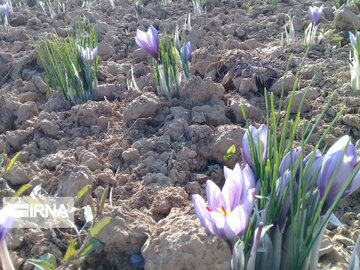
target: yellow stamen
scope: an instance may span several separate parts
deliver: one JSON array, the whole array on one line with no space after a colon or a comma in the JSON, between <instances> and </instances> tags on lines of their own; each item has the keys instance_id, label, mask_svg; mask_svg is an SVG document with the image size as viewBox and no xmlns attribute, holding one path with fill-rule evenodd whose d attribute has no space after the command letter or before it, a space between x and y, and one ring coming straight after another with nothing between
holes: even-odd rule
<instances>
[{"instance_id":1,"label":"yellow stamen","mask_svg":"<svg viewBox=\"0 0 360 270\"><path fill-rule=\"evenodd\" d=\"M217 212L218 211L225 216L229 216L231 214L231 210L229 209L225 209L224 206L220 206L222 207L217 208Z\"/></svg>"}]
</instances>

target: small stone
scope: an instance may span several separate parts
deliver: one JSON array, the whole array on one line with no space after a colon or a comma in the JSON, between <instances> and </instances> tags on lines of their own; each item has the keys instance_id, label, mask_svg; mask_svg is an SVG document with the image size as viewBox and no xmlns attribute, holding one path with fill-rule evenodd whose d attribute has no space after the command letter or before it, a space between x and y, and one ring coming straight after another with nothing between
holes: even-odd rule
<instances>
[{"instance_id":1,"label":"small stone","mask_svg":"<svg viewBox=\"0 0 360 270\"><path fill-rule=\"evenodd\" d=\"M57 125L46 119L42 120L39 125L40 127L40 128L44 134L50 137L56 138L60 131L59 127Z\"/></svg>"},{"instance_id":2,"label":"small stone","mask_svg":"<svg viewBox=\"0 0 360 270\"><path fill-rule=\"evenodd\" d=\"M186 185L185 189L187 193L192 194L199 194L201 191L201 187L199 183L200 182L190 182Z\"/></svg>"},{"instance_id":3,"label":"small stone","mask_svg":"<svg viewBox=\"0 0 360 270\"><path fill-rule=\"evenodd\" d=\"M356 115L349 114L345 114L347 115L344 115L343 120L344 123L349 126L352 127L360 129L360 117Z\"/></svg>"},{"instance_id":4,"label":"small stone","mask_svg":"<svg viewBox=\"0 0 360 270\"><path fill-rule=\"evenodd\" d=\"M143 178L143 183L146 185L154 184L158 184L162 186L172 186L174 183L174 181L170 178L162 173L147 173Z\"/></svg>"},{"instance_id":5,"label":"small stone","mask_svg":"<svg viewBox=\"0 0 360 270\"><path fill-rule=\"evenodd\" d=\"M28 129L24 130L19 130L18 128L18 130L6 132L6 141L8 145L16 150L20 150L24 145L30 138L32 133L32 130Z\"/></svg>"},{"instance_id":6,"label":"small stone","mask_svg":"<svg viewBox=\"0 0 360 270\"><path fill-rule=\"evenodd\" d=\"M284 95L285 95L293 89L296 79L295 75L291 72L288 72L288 73L279 79L271 86L270 91L273 91L275 95L278 95L278 97L281 93L283 87L284 89Z\"/></svg>"},{"instance_id":7,"label":"small stone","mask_svg":"<svg viewBox=\"0 0 360 270\"><path fill-rule=\"evenodd\" d=\"M300 107L303 97L305 93L303 92L297 91L296 93L295 91L293 102L290 111L292 113L296 113L300 110L303 113L309 111L310 107L308 100L305 97L304 104L303 102L301 109ZM290 98L289 96L286 100L286 106L289 106L287 105L290 100Z\"/></svg>"},{"instance_id":8,"label":"small stone","mask_svg":"<svg viewBox=\"0 0 360 270\"><path fill-rule=\"evenodd\" d=\"M228 243L220 238L206 235L205 231L196 217L189 213L184 213L184 207L180 208L174 207L167 217L158 222L158 226L162 230L158 230L151 235L143 246L142 253L145 259L145 269L150 270L187 269L211 270L222 269L230 269L231 253ZM166 254L160 257L159 254ZM182 257L177 255L182 253ZM189 210L185 209L188 212Z\"/></svg>"},{"instance_id":9,"label":"small stone","mask_svg":"<svg viewBox=\"0 0 360 270\"><path fill-rule=\"evenodd\" d=\"M333 241L337 241L338 242L345 245L346 246L350 246L354 245L354 241L353 240L346 237L342 235L338 234L336 235L332 238Z\"/></svg>"},{"instance_id":10,"label":"small stone","mask_svg":"<svg viewBox=\"0 0 360 270\"><path fill-rule=\"evenodd\" d=\"M254 88L254 83L252 79L250 78L237 77L233 79L233 83L235 87L239 92L241 95L245 95L247 94L252 90L256 88L256 85Z\"/></svg>"},{"instance_id":11,"label":"small stone","mask_svg":"<svg viewBox=\"0 0 360 270\"><path fill-rule=\"evenodd\" d=\"M93 92L93 99L97 101L102 100L104 100L104 97L111 100L111 99L115 98L114 97L113 93L115 93L119 87L113 84L105 84L95 87L95 88Z\"/></svg>"},{"instance_id":12,"label":"small stone","mask_svg":"<svg viewBox=\"0 0 360 270\"><path fill-rule=\"evenodd\" d=\"M327 254L331 253L333 250L334 249L331 241L329 237L325 235L323 236L325 237L323 237L320 249L319 255L320 257Z\"/></svg>"},{"instance_id":13,"label":"small stone","mask_svg":"<svg viewBox=\"0 0 360 270\"><path fill-rule=\"evenodd\" d=\"M86 152L83 156L81 161L81 165L88 167L89 169L93 171L101 169L102 167L101 163L100 163L98 158L94 153L90 152Z\"/></svg>"},{"instance_id":14,"label":"small stone","mask_svg":"<svg viewBox=\"0 0 360 270\"><path fill-rule=\"evenodd\" d=\"M180 93L180 99L187 105L193 105L191 106L208 104L212 105L214 100L221 100L225 92L224 87L220 83L216 83L208 79L203 79L197 76L192 78L186 83L184 87Z\"/></svg>"},{"instance_id":15,"label":"small stone","mask_svg":"<svg viewBox=\"0 0 360 270\"><path fill-rule=\"evenodd\" d=\"M8 181L11 185L23 185L29 183L34 173L31 169L17 162L16 162L10 171L8 172L4 175L4 179Z\"/></svg>"},{"instance_id":16,"label":"small stone","mask_svg":"<svg viewBox=\"0 0 360 270\"><path fill-rule=\"evenodd\" d=\"M343 8L338 10L335 15L334 22L335 25L337 29L342 30L346 30L350 31L354 29L359 29L360 27L360 18L355 14L347 7L346 6Z\"/></svg>"},{"instance_id":17,"label":"small stone","mask_svg":"<svg viewBox=\"0 0 360 270\"><path fill-rule=\"evenodd\" d=\"M205 105L201 106L196 106L192 108L192 122L194 123L203 124L207 123L213 126L217 126L223 124L229 124L230 120L225 116L225 110L224 106L216 105L212 106L208 105Z\"/></svg>"},{"instance_id":18,"label":"small stone","mask_svg":"<svg viewBox=\"0 0 360 270\"><path fill-rule=\"evenodd\" d=\"M24 122L25 121L38 114L39 113L38 108L35 102L31 101L29 101L19 106L17 113L17 122L20 123Z\"/></svg>"},{"instance_id":19,"label":"small stone","mask_svg":"<svg viewBox=\"0 0 360 270\"><path fill-rule=\"evenodd\" d=\"M132 121L142 117L149 117L153 116L160 107L161 106L161 102L158 96L157 97L154 93L148 92L136 98L126 106L126 108L124 112L124 118L127 123L132 122Z\"/></svg>"},{"instance_id":20,"label":"small stone","mask_svg":"<svg viewBox=\"0 0 360 270\"><path fill-rule=\"evenodd\" d=\"M230 97L229 101L230 105L230 109L235 116L236 121L237 123L242 122L245 120L242 110L242 108L245 112L247 119L252 119L256 118L259 114L258 110L255 106L251 104L245 99L239 95L235 95L231 97Z\"/></svg>"},{"instance_id":21,"label":"small stone","mask_svg":"<svg viewBox=\"0 0 360 270\"><path fill-rule=\"evenodd\" d=\"M165 135L169 136L173 141L177 141L183 136L185 127L187 124L184 119L180 118L178 119L174 119L169 125L167 129L164 134Z\"/></svg>"},{"instance_id":22,"label":"small stone","mask_svg":"<svg viewBox=\"0 0 360 270\"><path fill-rule=\"evenodd\" d=\"M236 149L241 149L241 144L242 138L246 130L237 125L223 125L216 128L211 135L211 140L205 148L201 148L202 153L205 158L209 160L215 160L222 165L225 162L223 158L226 152L231 145L235 144Z\"/></svg>"},{"instance_id":23,"label":"small stone","mask_svg":"<svg viewBox=\"0 0 360 270\"><path fill-rule=\"evenodd\" d=\"M134 148L129 148L122 153L122 157L125 162L130 161L135 161L140 159L140 154L138 149Z\"/></svg>"},{"instance_id":24,"label":"small stone","mask_svg":"<svg viewBox=\"0 0 360 270\"><path fill-rule=\"evenodd\" d=\"M93 181L91 175L89 171L90 170L85 167L73 166L69 166L63 170L59 176L54 179L58 184L57 190L57 194L61 197L75 197L82 188L87 185L93 185Z\"/></svg>"},{"instance_id":25,"label":"small stone","mask_svg":"<svg viewBox=\"0 0 360 270\"><path fill-rule=\"evenodd\" d=\"M105 41L101 41L98 45L98 55L103 59L101 60L105 60L105 61L111 58L115 53L115 49L110 44Z\"/></svg>"},{"instance_id":26,"label":"small stone","mask_svg":"<svg viewBox=\"0 0 360 270\"><path fill-rule=\"evenodd\" d=\"M50 91L50 89L48 85L44 82L40 76L35 76L34 80L33 82L35 86L39 91L40 92L43 94L49 93Z\"/></svg>"}]
</instances>

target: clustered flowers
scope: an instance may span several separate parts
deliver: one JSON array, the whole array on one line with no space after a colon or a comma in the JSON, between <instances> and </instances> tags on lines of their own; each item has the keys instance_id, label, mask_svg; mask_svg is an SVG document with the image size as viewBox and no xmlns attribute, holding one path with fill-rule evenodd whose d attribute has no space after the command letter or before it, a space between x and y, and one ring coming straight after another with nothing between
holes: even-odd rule
<instances>
[{"instance_id":1,"label":"clustered flowers","mask_svg":"<svg viewBox=\"0 0 360 270\"><path fill-rule=\"evenodd\" d=\"M318 224L319 228L324 228L323 219L333 208L340 198L336 198L340 195L344 198L348 196L360 187L360 174L356 170L359 160L354 147L348 135L342 137L323 155L320 150L316 149L304 157L303 148L299 146L285 152L281 161L275 162L271 159L277 156L270 152L275 149L269 146L270 135L266 125L262 125L257 129L251 125L243 136L241 153L243 161L241 165L237 164L233 170L224 167L225 182L221 191L210 179L206 183L206 190L207 202L199 195L195 194L192 198L196 214L204 228L210 233L226 240L231 244L241 239L249 244L249 232L253 232L255 236L253 247L258 245L260 240L257 232L266 226L267 230L271 227L277 228L283 235L282 241L284 246L288 246L289 232L294 233L294 222L304 222L305 227L313 221ZM276 180L273 185L267 176L272 174L266 172L271 166L276 174ZM289 269L292 265L287 256L282 255L285 262L281 269ZM298 201L300 201L300 209L294 209ZM298 220L300 211L303 216ZM302 212L301 208L305 208L306 212ZM261 237L266 234L263 230ZM287 248L280 252L287 252ZM352 182L346 182L349 178ZM290 241L294 241L293 235ZM268 178L269 182L263 181Z\"/></svg>"},{"instance_id":2,"label":"clustered flowers","mask_svg":"<svg viewBox=\"0 0 360 270\"><path fill-rule=\"evenodd\" d=\"M178 95L179 86L181 81L181 76L179 72L180 67L182 67L186 79L189 79L190 74L189 69L189 64L191 61L191 55L192 51L190 42L184 43L182 47L178 48L175 46L178 41L178 36L171 39L165 34L161 40L157 31L154 26L151 25L146 32L142 31L138 29L136 34L135 41L139 47L153 57L153 62L155 74L155 78L159 95L164 95L169 100Z\"/></svg>"},{"instance_id":3,"label":"clustered flowers","mask_svg":"<svg viewBox=\"0 0 360 270\"><path fill-rule=\"evenodd\" d=\"M318 27L322 14L323 10L323 6L319 7L317 7L309 6L309 10L308 15L309 15L310 23L308 27L306 29L304 35L304 42L306 46L310 46L317 45L321 41L321 37L316 38Z\"/></svg>"}]
</instances>

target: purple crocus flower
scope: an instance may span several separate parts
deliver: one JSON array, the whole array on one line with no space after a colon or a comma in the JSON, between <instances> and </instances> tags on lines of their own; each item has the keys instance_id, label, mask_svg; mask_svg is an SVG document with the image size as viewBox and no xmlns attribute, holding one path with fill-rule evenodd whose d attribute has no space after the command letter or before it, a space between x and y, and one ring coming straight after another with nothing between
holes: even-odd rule
<instances>
[{"instance_id":1,"label":"purple crocus flower","mask_svg":"<svg viewBox=\"0 0 360 270\"><path fill-rule=\"evenodd\" d=\"M159 36L157 30L151 25L148 29L147 33L138 29L136 35L135 40L138 46L140 47L148 53L157 60L158 60L158 54L160 49L160 45Z\"/></svg>"},{"instance_id":2,"label":"purple crocus flower","mask_svg":"<svg viewBox=\"0 0 360 270\"><path fill-rule=\"evenodd\" d=\"M8 4L2 4L4 5L0 5L0 14L1 14L5 17L7 17L9 13L10 8L9 8Z\"/></svg>"},{"instance_id":3,"label":"purple crocus flower","mask_svg":"<svg viewBox=\"0 0 360 270\"><path fill-rule=\"evenodd\" d=\"M233 169L231 169L225 166L224 167L224 173L225 179L231 178L235 179L241 177L239 178L243 178L246 186L248 190L255 188L256 185L255 176L252 170L248 164L245 164L244 168L242 170L239 164L238 162Z\"/></svg>"},{"instance_id":4,"label":"purple crocus flower","mask_svg":"<svg viewBox=\"0 0 360 270\"><path fill-rule=\"evenodd\" d=\"M304 174L305 179L309 179L308 188L309 191L313 186L317 182L320 175L320 171L322 166L323 161L323 157L321 152L318 148L315 153L316 154L310 153L305 157L304 162L304 168L310 160L312 155L314 155L312 159L312 163L308 165L306 170Z\"/></svg>"},{"instance_id":5,"label":"purple crocus flower","mask_svg":"<svg viewBox=\"0 0 360 270\"><path fill-rule=\"evenodd\" d=\"M84 48L80 46L78 46L78 51L82 59L83 59L86 64L90 62L88 61L94 61L96 59L98 51L98 47L93 48L95 49L88 48Z\"/></svg>"},{"instance_id":6,"label":"purple crocus flower","mask_svg":"<svg viewBox=\"0 0 360 270\"><path fill-rule=\"evenodd\" d=\"M136 1L134 5L137 16L141 15L143 12L143 6L141 2L137 1Z\"/></svg>"},{"instance_id":7,"label":"purple crocus flower","mask_svg":"<svg viewBox=\"0 0 360 270\"><path fill-rule=\"evenodd\" d=\"M360 32L356 31L356 35L355 35L351 32L349 32L349 37L352 44L356 49L357 47L357 38L359 37L360 33Z\"/></svg>"},{"instance_id":8,"label":"purple crocus flower","mask_svg":"<svg viewBox=\"0 0 360 270\"><path fill-rule=\"evenodd\" d=\"M186 43L182 46L180 50L181 54L181 56L184 62L186 63L191 62L192 51L191 44L192 43L188 42Z\"/></svg>"},{"instance_id":9,"label":"purple crocus flower","mask_svg":"<svg viewBox=\"0 0 360 270\"><path fill-rule=\"evenodd\" d=\"M309 6L309 12L308 10L309 18L310 20L313 25L317 25L319 22L321 18L323 9L323 4L321 7L317 7Z\"/></svg>"},{"instance_id":10,"label":"purple crocus flower","mask_svg":"<svg viewBox=\"0 0 360 270\"><path fill-rule=\"evenodd\" d=\"M298 159L299 155L301 152L301 147L295 147L297 148L293 148L291 152L290 150L283 158L280 164L278 172L278 176L282 175L286 170L291 169L290 167L295 165L296 160Z\"/></svg>"},{"instance_id":11,"label":"purple crocus flower","mask_svg":"<svg viewBox=\"0 0 360 270\"><path fill-rule=\"evenodd\" d=\"M4 240L9 231L10 230L13 223L14 219L10 214L10 209L9 207L5 207L0 210L0 242Z\"/></svg>"},{"instance_id":12,"label":"purple crocus flower","mask_svg":"<svg viewBox=\"0 0 360 270\"><path fill-rule=\"evenodd\" d=\"M276 184L276 190L277 198L279 206L283 205L282 206L282 208L278 222L282 228L284 224L285 226L287 214L290 208L291 192L289 188L291 187L290 182L292 178L291 175L291 171L287 170L277 179ZM294 182L293 180L293 195L297 194L298 185L295 180Z\"/></svg>"},{"instance_id":13,"label":"purple crocus flower","mask_svg":"<svg viewBox=\"0 0 360 270\"><path fill-rule=\"evenodd\" d=\"M340 191L342 187L346 182L351 175L354 169L358 163L359 159L356 153L354 145L350 142L350 138L347 134L338 140L328 151L324 157L323 162L317 184L320 197L324 196L327 188L329 186L333 176L336 172L333 181L326 199L325 207L330 205ZM344 197L348 196L358 188L360 187L360 174L358 173L355 177L350 186L344 193Z\"/></svg>"},{"instance_id":14,"label":"purple crocus flower","mask_svg":"<svg viewBox=\"0 0 360 270\"><path fill-rule=\"evenodd\" d=\"M250 126L248 130L245 133L242 140L242 147L241 151L244 162L248 164L252 167L254 166L254 163L252 159L250 144L251 142L249 136L251 136L254 148L253 150L255 151L255 155L256 157L257 150L260 144L261 144L262 154L261 159L263 163L264 163L266 159L267 137L267 128L265 124L262 124L257 130L254 126Z\"/></svg>"},{"instance_id":15,"label":"purple crocus flower","mask_svg":"<svg viewBox=\"0 0 360 270\"><path fill-rule=\"evenodd\" d=\"M219 188L213 181L209 180L206 183L207 204L199 194L194 194L192 198L196 214L204 228L212 234L220 237L226 240L230 241L244 233L248 225L254 200L255 192L255 188L248 190L247 189L245 178L250 171L244 172L238 167L233 170L227 170L226 175L228 176L223 187L222 192ZM236 173L240 171L240 175Z\"/></svg>"},{"instance_id":16,"label":"purple crocus flower","mask_svg":"<svg viewBox=\"0 0 360 270\"><path fill-rule=\"evenodd\" d=\"M0 210L0 260L2 265L2 269L7 270L13 270L15 269L12 263L7 247L5 238L9 231L13 223L14 219L10 214L11 210L9 206L5 207Z\"/></svg>"}]
</instances>

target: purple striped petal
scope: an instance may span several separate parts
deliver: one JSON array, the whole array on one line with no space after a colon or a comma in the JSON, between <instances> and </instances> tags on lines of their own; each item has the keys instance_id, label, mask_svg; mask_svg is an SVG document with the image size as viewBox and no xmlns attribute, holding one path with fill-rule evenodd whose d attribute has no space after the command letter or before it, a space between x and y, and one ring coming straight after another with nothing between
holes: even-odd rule
<instances>
[{"instance_id":1,"label":"purple striped petal","mask_svg":"<svg viewBox=\"0 0 360 270\"><path fill-rule=\"evenodd\" d=\"M152 26L150 26L147 32L142 31L138 29L136 34L135 41L139 47L140 47L156 59L157 59L159 51L160 42L159 40L159 36L157 30Z\"/></svg>"},{"instance_id":2,"label":"purple striped petal","mask_svg":"<svg viewBox=\"0 0 360 270\"><path fill-rule=\"evenodd\" d=\"M216 231L215 234L216 235L224 239L226 239L226 236L224 232L225 218L225 216L216 211L211 211L210 214L210 218L212 221L214 225L215 231Z\"/></svg>"},{"instance_id":3,"label":"purple striped petal","mask_svg":"<svg viewBox=\"0 0 360 270\"><path fill-rule=\"evenodd\" d=\"M224 235L225 233L227 239L231 240L240 235L244 232L247 227L249 219L249 214L245 208L241 205L238 205L232 212L229 216L227 216L225 221L224 228Z\"/></svg>"},{"instance_id":4,"label":"purple striped petal","mask_svg":"<svg viewBox=\"0 0 360 270\"><path fill-rule=\"evenodd\" d=\"M355 35L351 32L349 32L349 37L352 44L356 49L357 45L357 44Z\"/></svg>"},{"instance_id":5,"label":"purple striped petal","mask_svg":"<svg viewBox=\"0 0 360 270\"><path fill-rule=\"evenodd\" d=\"M251 143L249 136L251 136L254 146L254 151L258 151L257 150L259 146L261 143L262 153L262 162L265 162L266 158L267 142L267 128L265 124L263 124L257 130L255 127L251 126L249 128L245 133L242 140L242 147L241 151L244 162L248 164L252 167L254 166L251 153L250 143Z\"/></svg>"},{"instance_id":6,"label":"purple striped petal","mask_svg":"<svg viewBox=\"0 0 360 270\"><path fill-rule=\"evenodd\" d=\"M211 211L213 211L222 206L225 206L225 202L223 196L223 195L220 189L213 181L209 180L207 180L206 185L206 189L207 201Z\"/></svg>"},{"instance_id":7,"label":"purple striped petal","mask_svg":"<svg viewBox=\"0 0 360 270\"><path fill-rule=\"evenodd\" d=\"M358 158L355 149L354 145L350 141L350 137L346 135L338 140L328 151L325 156L318 181L318 185L319 195L323 197L332 179L334 174L336 173L333 180L329 193L326 199L327 203L331 203L338 193L344 184L350 176L358 161ZM354 188L358 185L358 181L356 177L355 181L354 186L349 188L345 194L345 196L349 195ZM337 168L339 170L336 172Z\"/></svg>"},{"instance_id":8,"label":"purple striped petal","mask_svg":"<svg viewBox=\"0 0 360 270\"><path fill-rule=\"evenodd\" d=\"M293 151L289 151L283 158L281 162L279 167L278 174L279 178L286 170L292 169L289 167L293 167L298 158L301 151L301 147L297 147L293 149L291 150Z\"/></svg>"},{"instance_id":9,"label":"purple striped petal","mask_svg":"<svg viewBox=\"0 0 360 270\"><path fill-rule=\"evenodd\" d=\"M256 184L256 181L255 176L251 168L248 164L246 164L242 171L243 173L244 180L246 185L247 189L251 189L255 188ZM240 169L240 166L239 167Z\"/></svg>"},{"instance_id":10,"label":"purple striped petal","mask_svg":"<svg viewBox=\"0 0 360 270\"><path fill-rule=\"evenodd\" d=\"M204 200L200 195L196 194L195 193L192 197L192 202L193 200L194 207L196 214L200 221L200 222L204 228L212 234L215 235L216 231L217 232L212 221L210 217L210 211L207 210L207 205Z\"/></svg>"},{"instance_id":11,"label":"purple striped petal","mask_svg":"<svg viewBox=\"0 0 360 270\"><path fill-rule=\"evenodd\" d=\"M225 201L225 206L224 204L225 209L229 209L232 210L238 205L246 198L247 194L247 190L245 184L242 180L242 176L241 174L237 176L233 174L227 178L225 182L224 186L222 190L223 197Z\"/></svg>"},{"instance_id":12,"label":"purple striped petal","mask_svg":"<svg viewBox=\"0 0 360 270\"><path fill-rule=\"evenodd\" d=\"M309 179L308 186L308 190L310 190L318 180L322 166L323 162L323 157L320 150L318 149L317 149L312 159L312 163L308 165L306 172L304 172L304 175L305 179ZM311 152L305 157L304 162L304 168L310 160L313 154L313 152Z\"/></svg>"},{"instance_id":13,"label":"purple striped petal","mask_svg":"<svg viewBox=\"0 0 360 270\"><path fill-rule=\"evenodd\" d=\"M11 228L14 221L14 218L9 214L11 213L10 206L6 206L0 210L0 241L3 241Z\"/></svg>"}]
</instances>

